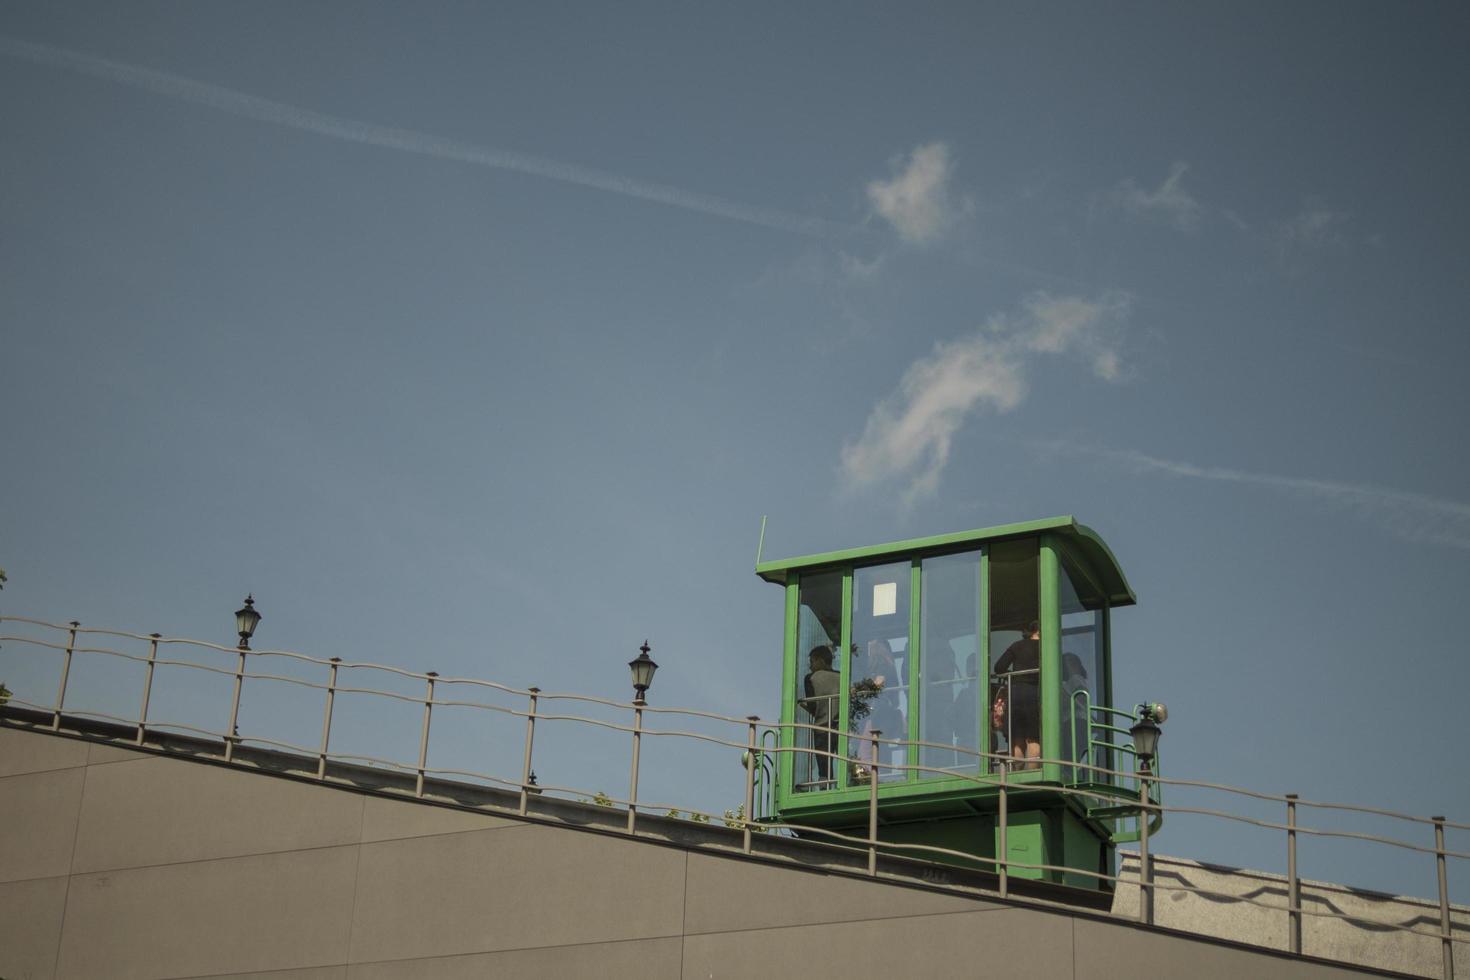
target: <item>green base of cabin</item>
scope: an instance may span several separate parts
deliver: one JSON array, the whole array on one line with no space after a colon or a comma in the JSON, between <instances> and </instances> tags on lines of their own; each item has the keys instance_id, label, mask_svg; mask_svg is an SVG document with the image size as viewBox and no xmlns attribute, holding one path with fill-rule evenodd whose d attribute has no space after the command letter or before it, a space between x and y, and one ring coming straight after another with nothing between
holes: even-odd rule
<instances>
[{"instance_id":1,"label":"green base of cabin","mask_svg":"<svg viewBox=\"0 0 1470 980\"><path fill-rule=\"evenodd\" d=\"M1114 875L1115 851L1108 823L1089 818L1072 804L1040 788L1010 793L1006 832L1006 857L1012 877L1052 882L1089 890L1111 890L1111 883L1084 872ZM883 849L883 853L989 872L997 872L996 857L1001 845L996 794L974 795L958 798L952 792L946 795L883 800L877 839L892 844L921 846ZM799 808L782 813L782 821L816 827L856 838L867 838L867 802L854 801L817 808ZM973 860L925 848L939 848L975 856ZM1023 865L1044 865L1077 870L1061 871Z\"/></svg>"}]
</instances>

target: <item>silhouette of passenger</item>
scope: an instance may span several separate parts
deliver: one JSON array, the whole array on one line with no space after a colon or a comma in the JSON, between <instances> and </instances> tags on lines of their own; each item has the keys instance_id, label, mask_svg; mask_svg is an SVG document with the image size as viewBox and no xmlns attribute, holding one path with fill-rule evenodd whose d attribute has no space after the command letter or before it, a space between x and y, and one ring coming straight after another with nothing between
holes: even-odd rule
<instances>
[{"instance_id":1,"label":"silhouette of passenger","mask_svg":"<svg viewBox=\"0 0 1470 980\"><path fill-rule=\"evenodd\" d=\"M820 729L811 732L813 748L819 752L829 753L833 751L839 707L837 702L841 688L840 675L833 668L833 655L830 646L818 645L809 652L809 670L804 679L804 697L801 704L803 710ZM830 779L832 758L827 755L815 755L814 759L817 781L826 782Z\"/></svg>"},{"instance_id":2,"label":"silhouette of passenger","mask_svg":"<svg viewBox=\"0 0 1470 980\"><path fill-rule=\"evenodd\" d=\"M1039 685L1038 673L1040 657L1039 622L1033 621L1027 625L1023 638L1011 644L996 662L994 670L997 675L1010 675L1008 706L1011 753L1015 758L1027 760L1023 768L1030 769L1038 768L1041 755Z\"/></svg>"}]
</instances>

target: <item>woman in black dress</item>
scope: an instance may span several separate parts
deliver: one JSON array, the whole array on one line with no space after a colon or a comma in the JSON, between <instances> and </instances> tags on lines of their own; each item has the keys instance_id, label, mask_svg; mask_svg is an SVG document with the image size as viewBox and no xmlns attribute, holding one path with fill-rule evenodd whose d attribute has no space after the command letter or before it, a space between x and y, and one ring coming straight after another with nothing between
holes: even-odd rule
<instances>
[{"instance_id":1,"label":"woman in black dress","mask_svg":"<svg viewBox=\"0 0 1470 980\"><path fill-rule=\"evenodd\" d=\"M1041 756L1040 733L1039 672L1040 646L1039 641L1039 622L1033 621L1027 625L1025 636L1010 645L995 663L993 672L1001 678L1000 685L1005 688L1005 675L1016 675L1010 677L1008 705L1009 739L1012 757L1025 760L1024 769L1039 769Z\"/></svg>"}]
</instances>

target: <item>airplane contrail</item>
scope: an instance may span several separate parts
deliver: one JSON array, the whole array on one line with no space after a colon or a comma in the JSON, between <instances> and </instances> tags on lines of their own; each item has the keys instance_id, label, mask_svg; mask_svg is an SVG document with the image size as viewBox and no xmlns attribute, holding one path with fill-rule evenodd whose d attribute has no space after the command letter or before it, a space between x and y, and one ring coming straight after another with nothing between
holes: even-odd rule
<instances>
[{"instance_id":1,"label":"airplane contrail","mask_svg":"<svg viewBox=\"0 0 1470 980\"><path fill-rule=\"evenodd\" d=\"M673 186L645 181L541 157L445 139L412 130L384 126L327 114L185 77L39 43L0 36L0 54L97 77L174 99L190 102L251 119L349 141L551 179L796 234L823 238L856 232L855 226L743 203Z\"/></svg>"},{"instance_id":2,"label":"airplane contrail","mask_svg":"<svg viewBox=\"0 0 1470 980\"><path fill-rule=\"evenodd\" d=\"M1160 473L1179 478L1248 485L1305 495L1353 510L1406 540L1470 550L1470 504L1420 493L1372 485L1245 471L1226 467L1206 466L1155 457L1135 450L1121 450L1081 445L1063 440L1025 440L1035 448L1049 452L1090 456L1116 462L1140 471Z\"/></svg>"}]
</instances>

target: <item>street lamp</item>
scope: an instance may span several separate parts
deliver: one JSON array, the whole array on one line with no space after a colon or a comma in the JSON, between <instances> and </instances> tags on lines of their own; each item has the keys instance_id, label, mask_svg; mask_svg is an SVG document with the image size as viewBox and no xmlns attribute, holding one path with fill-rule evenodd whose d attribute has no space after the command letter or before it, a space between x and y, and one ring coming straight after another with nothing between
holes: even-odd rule
<instances>
[{"instance_id":1,"label":"street lamp","mask_svg":"<svg viewBox=\"0 0 1470 980\"><path fill-rule=\"evenodd\" d=\"M247 596L241 609L236 611L237 630L239 637L238 650L250 650L249 642L262 616L254 609L253 594Z\"/></svg>"},{"instance_id":2,"label":"street lamp","mask_svg":"<svg viewBox=\"0 0 1470 980\"><path fill-rule=\"evenodd\" d=\"M1161 732L1159 724L1167 719L1168 713L1165 705L1157 703L1139 705L1138 710L1139 720L1130 730L1136 756L1144 770L1148 770L1157 753L1158 742Z\"/></svg>"},{"instance_id":3,"label":"street lamp","mask_svg":"<svg viewBox=\"0 0 1470 980\"><path fill-rule=\"evenodd\" d=\"M650 686L655 672L658 666L649 656L650 647L646 639L644 643L640 648L640 655L628 664L632 677L632 681L635 692L634 705L646 705L646 692Z\"/></svg>"}]
</instances>

